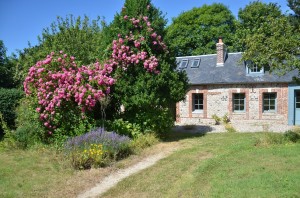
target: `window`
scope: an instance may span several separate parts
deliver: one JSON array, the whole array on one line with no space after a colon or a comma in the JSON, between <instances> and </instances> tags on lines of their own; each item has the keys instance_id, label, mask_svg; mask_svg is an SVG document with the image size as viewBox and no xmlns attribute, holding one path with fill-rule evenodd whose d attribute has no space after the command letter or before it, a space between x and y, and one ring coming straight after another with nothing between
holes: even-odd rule
<instances>
[{"instance_id":1,"label":"window","mask_svg":"<svg viewBox=\"0 0 300 198\"><path fill-rule=\"evenodd\" d=\"M183 59L180 64L180 68L186 68L188 64L188 59Z\"/></svg>"},{"instance_id":2,"label":"window","mask_svg":"<svg viewBox=\"0 0 300 198\"><path fill-rule=\"evenodd\" d=\"M194 94L192 95L193 99L193 110L194 112L198 112L203 111L203 94L199 93L201 94Z\"/></svg>"},{"instance_id":3,"label":"window","mask_svg":"<svg viewBox=\"0 0 300 198\"><path fill-rule=\"evenodd\" d=\"M200 63L200 58L195 58L197 59L194 59L191 67L194 68L198 68Z\"/></svg>"},{"instance_id":4,"label":"window","mask_svg":"<svg viewBox=\"0 0 300 198\"><path fill-rule=\"evenodd\" d=\"M257 67L259 66L250 61L248 61L246 62L247 74L263 74L264 72L264 67Z\"/></svg>"},{"instance_id":5,"label":"window","mask_svg":"<svg viewBox=\"0 0 300 198\"><path fill-rule=\"evenodd\" d=\"M234 93L233 96L233 111L236 112L244 112L245 110L245 93Z\"/></svg>"},{"instance_id":6,"label":"window","mask_svg":"<svg viewBox=\"0 0 300 198\"><path fill-rule=\"evenodd\" d=\"M276 102L277 98L276 93L264 93L263 96L263 112L275 112L276 110Z\"/></svg>"}]
</instances>

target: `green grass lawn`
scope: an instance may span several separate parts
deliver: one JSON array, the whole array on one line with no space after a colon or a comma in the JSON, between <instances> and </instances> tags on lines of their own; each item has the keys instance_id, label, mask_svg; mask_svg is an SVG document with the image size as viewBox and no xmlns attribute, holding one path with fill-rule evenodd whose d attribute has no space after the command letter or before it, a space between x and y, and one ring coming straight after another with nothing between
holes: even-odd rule
<instances>
[{"instance_id":1,"label":"green grass lawn","mask_svg":"<svg viewBox=\"0 0 300 198\"><path fill-rule=\"evenodd\" d=\"M266 137L266 133L221 133L219 134L208 134L204 136L194 137L188 137L181 134L182 137L175 136L167 138L176 141L182 141L183 147L170 156L160 161L152 167L124 180L105 194L104 197L211 197L300 197L300 143L279 144L275 145L255 146L258 139Z\"/></svg>"},{"instance_id":2,"label":"green grass lawn","mask_svg":"<svg viewBox=\"0 0 300 198\"><path fill-rule=\"evenodd\" d=\"M263 133L231 133L209 134L203 136L171 133L165 140L165 146L171 146L174 142L181 148L168 157L160 161L152 167L126 179L104 195L107 197L234 197L300 197L300 143L294 144L286 144L255 146L257 140L267 135ZM79 193L92 187L102 178L109 173L110 168L84 171L74 171L63 157L63 155L50 148L37 147L26 150L0 150L0 197L75 197ZM153 146L153 152L157 152Z\"/></svg>"},{"instance_id":3,"label":"green grass lawn","mask_svg":"<svg viewBox=\"0 0 300 198\"><path fill-rule=\"evenodd\" d=\"M61 159L61 155L56 154L56 152L50 149L36 148L38 149L22 150L0 151L0 197L13 197L11 198L20 197L45 197L48 192L58 187L62 186L67 179L71 177L73 170L65 166L65 165Z\"/></svg>"}]
</instances>

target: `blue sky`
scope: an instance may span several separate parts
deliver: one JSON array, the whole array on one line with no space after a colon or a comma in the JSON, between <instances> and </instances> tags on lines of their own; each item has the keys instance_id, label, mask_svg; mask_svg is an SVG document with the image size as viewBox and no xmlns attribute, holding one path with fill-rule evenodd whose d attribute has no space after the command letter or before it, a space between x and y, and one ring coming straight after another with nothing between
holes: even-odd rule
<instances>
[{"instance_id":1,"label":"blue sky","mask_svg":"<svg viewBox=\"0 0 300 198\"><path fill-rule=\"evenodd\" d=\"M3 40L7 50L7 56L19 49L21 50L28 47L28 41L33 45L37 44L37 36L41 35L43 28L49 27L52 22L56 21L56 16L62 16L63 18L72 13L74 17L87 15L91 20L95 19L99 16L104 17L107 22L111 22L116 12L120 12L125 0L43 0L0 0L0 40ZM221 0L215 1L193 0L152 0L153 4L166 14L166 17L170 23L172 18L177 16L184 11L188 11L194 7L200 7L204 4L210 4L214 2L222 3L228 7L236 17L239 9L244 7L251 1L245 0ZM288 11L286 0L263 0L264 3L272 2L277 3L280 5L283 12Z\"/></svg>"}]
</instances>

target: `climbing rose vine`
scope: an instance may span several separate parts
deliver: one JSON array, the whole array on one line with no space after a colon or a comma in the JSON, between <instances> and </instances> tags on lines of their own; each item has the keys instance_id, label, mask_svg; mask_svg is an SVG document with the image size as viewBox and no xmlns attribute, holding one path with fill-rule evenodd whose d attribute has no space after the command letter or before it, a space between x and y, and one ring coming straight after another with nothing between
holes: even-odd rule
<instances>
[{"instance_id":1,"label":"climbing rose vine","mask_svg":"<svg viewBox=\"0 0 300 198\"><path fill-rule=\"evenodd\" d=\"M28 75L24 82L24 88L27 95L31 95L36 94L38 101L38 106L36 110L40 115L40 119L49 130L49 135L56 126L55 119L57 114L62 113L62 107L68 103L76 103L81 110L83 117L86 110L91 110L96 104L96 102L110 93L110 87L114 84L115 80L110 75L113 70L112 64L105 64L102 67L99 62L95 63L91 65L78 67L73 56L69 56L61 51L58 54L52 53L45 58L47 59L38 62L30 68Z\"/></svg>"}]
</instances>

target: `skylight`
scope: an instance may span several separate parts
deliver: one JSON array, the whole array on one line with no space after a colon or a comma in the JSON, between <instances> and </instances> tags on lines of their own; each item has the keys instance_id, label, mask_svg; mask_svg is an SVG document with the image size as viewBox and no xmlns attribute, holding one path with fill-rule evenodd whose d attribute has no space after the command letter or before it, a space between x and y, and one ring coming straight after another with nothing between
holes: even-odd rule
<instances>
[{"instance_id":1,"label":"skylight","mask_svg":"<svg viewBox=\"0 0 300 198\"><path fill-rule=\"evenodd\" d=\"M188 59L183 59L180 64L180 68L186 68L188 64Z\"/></svg>"},{"instance_id":2,"label":"skylight","mask_svg":"<svg viewBox=\"0 0 300 198\"><path fill-rule=\"evenodd\" d=\"M200 63L200 58L195 58L197 59L194 59L191 67L194 68L198 68Z\"/></svg>"}]
</instances>

